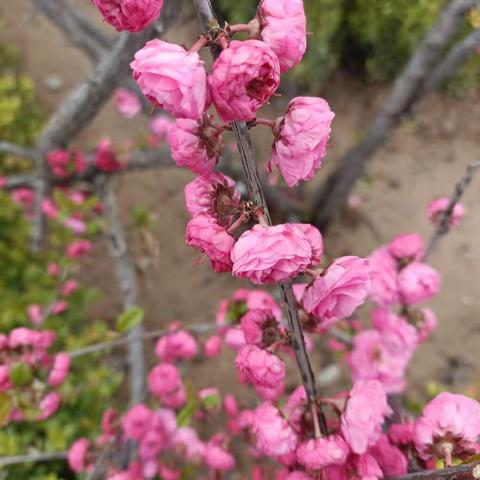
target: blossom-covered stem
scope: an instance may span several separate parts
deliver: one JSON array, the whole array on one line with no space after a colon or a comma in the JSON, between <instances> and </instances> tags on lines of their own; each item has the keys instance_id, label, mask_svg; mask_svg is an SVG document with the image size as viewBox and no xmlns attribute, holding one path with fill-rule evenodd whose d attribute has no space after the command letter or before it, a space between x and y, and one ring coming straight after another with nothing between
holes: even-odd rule
<instances>
[{"instance_id":1,"label":"blossom-covered stem","mask_svg":"<svg viewBox=\"0 0 480 480\"><path fill-rule=\"evenodd\" d=\"M292 337L292 347L295 353L304 386L310 403L316 403L317 390L310 362L306 349L305 342L299 319L291 282L279 285L282 299L286 308L286 313L288 324ZM243 170L250 197L257 208L261 209L266 223L271 224L270 217L253 152L253 147L246 122L237 121L232 123L241 160ZM218 28L218 22L211 4L210 0L193 0L204 34L217 25ZM325 418L320 408L319 415L321 433L326 435L327 431ZM220 54L221 49L214 44L210 50L214 59Z\"/></svg>"},{"instance_id":2,"label":"blossom-covered stem","mask_svg":"<svg viewBox=\"0 0 480 480\"><path fill-rule=\"evenodd\" d=\"M470 183L476 172L480 167L480 161L474 161L468 165L464 174L456 184L448 205L442 214L435 230L426 247L424 256L422 261L427 261L430 256L442 237L448 233L449 229L450 220L456 204L458 203L466 189Z\"/></svg>"}]
</instances>

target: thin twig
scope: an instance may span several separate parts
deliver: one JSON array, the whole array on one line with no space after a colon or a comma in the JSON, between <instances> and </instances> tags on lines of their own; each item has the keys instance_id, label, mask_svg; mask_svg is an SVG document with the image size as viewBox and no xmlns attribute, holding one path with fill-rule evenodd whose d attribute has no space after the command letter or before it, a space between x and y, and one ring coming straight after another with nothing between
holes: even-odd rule
<instances>
[{"instance_id":1,"label":"thin twig","mask_svg":"<svg viewBox=\"0 0 480 480\"><path fill-rule=\"evenodd\" d=\"M288 282L279 286L281 297L285 305L288 324L292 337L292 346L294 350L304 386L306 390L310 403L316 404L317 390L314 377L306 349L303 333L299 322L298 313L291 283ZM262 209L267 222L271 224L270 217L254 156L252 143L247 126L245 122L233 122L233 130L235 135L250 198L258 208ZM208 32L212 27L218 25L210 0L193 0L204 33ZM323 435L327 431L324 417L320 410L320 424ZM214 45L211 49L212 57L216 58L220 52L219 46Z\"/></svg>"},{"instance_id":2,"label":"thin twig","mask_svg":"<svg viewBox=\"0 0 480 480\"><path fill-rule=\"evenodd\" d=\"M33 463L49 461L62 460L66 460L68 457L68 452L64 451L60 451L58 452L47 452L43 453L37 452L29 454L18 455L10 456L4 456L0 457L0 467L4 467L28 463Z\"/></svg>"},{"instance_id":3,"label":"thin twig","mask_svg":"<svg viewBox=\"0 0 480 480\"><path fill-rule=\"evenodd\" d=\"M316 193L312 201L311 222L321 229L325 228L345 203L350 192L356 183L366 172L367 166L377 151L387 140L392 132L413 109L419 102L425 92L424 87L436 65L439 57L463 24L466 13L476 6L476 0L451 0L442 11L437 22L428 32L413 53L408 63L396 80L391 92L367 130L362 140L351 148L339 161L336 168L324 182ZM448 76L452 76L457 70L449 69ZM461 62L456 65L457 69Z\"/></svg>"},{"instance_id":4,"label":"thin twig","mask_svg":"<svg viewBox=\"0 0 480 480\"><path fill-rule=\"evenodd\" d=\"M12 143L4 141L0 141L0 154L7 154L27 159L34 160L34 152L30 149L24 148Z\"/></svg>"},{"instance_id":5,"label":"thin twig","mask_svg":"<svg viewBox=\"0 0 480 480\"><path fill-rule=\"evenodd\" d=\"M120 216L116 199L108 180L104 177L98 180L97 185L104 207L104 212L109 228L109 252L114 266L117 283L121 294L123 311L125 312L138 305L137 283L132 260L129 254L124 230ZM129 372L130 400L132 405L142 402L145 396L146 361L142 337L144 327L140 324L132 328L128 334L128 356Z\"/></svg>"},{"instance_id":6,"label":"thin twig","mask_svg":"<svg viewBox=\"0 0 480 480\"><path fill-rule=\"evenodd\" d=\"M442 214L432 235L427 245L423 259L423 261L427 261L443 236L444 236L450 231L450 223L453 212L456 205L460 200L465 191L478 169L480 169L480 161L474 161L468 165L464 174L457 182L447 207Z\"/></svg>"},{"instance_id":7,"label":"thin twig","mask_svg":"<svg viewBox=\"0 0 480 480\"><path fill-rule=\"evenodd\" d=\"M100 352L114 348L123 346L128 344L129 340L128 336L122 336L122 337L109 341L102 342L84 347L70 352L68 352L71 358L76 358L91 354ZM189 325L182 327L182 330L187 330L194 333L205 333L213 330L218 326L214 323L209 324L205 324ZM141 333L140 338L144 340L156 339L173 333L173 330L164 329L155 330Z\"/></svg>"}]
</instances>

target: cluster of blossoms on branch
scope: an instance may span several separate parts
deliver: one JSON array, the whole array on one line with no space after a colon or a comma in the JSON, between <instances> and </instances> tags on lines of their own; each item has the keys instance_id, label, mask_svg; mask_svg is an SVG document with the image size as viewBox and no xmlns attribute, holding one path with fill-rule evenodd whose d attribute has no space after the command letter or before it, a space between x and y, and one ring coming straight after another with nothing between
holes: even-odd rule
<instances>
[{"instance_id":1,"label":"cluster of blossoms on branch","mask_svg":"<svg viewBox=\"0 0 480 480\"><path fill-rule=\"evenodd\" d=\"M39 421L45 420L52 416L59 408L61 400L60 395L56 390L64 381L69 371L70 365L70 358L68 354L61 352L53 355L48 352L56 340L56 333L48 329L39 331L23 327L12 329L8 335L0 334L0 392L9 398L9 412L4 422Z\"/></svg>"},{"instance_id":2,"label":"cluster of blossoms on branch","mask_svg":"<svg viewBox=\"0 0 480 480\"><path fill-rule=\"evenodd\" d=\"M123 415L109 408L104 414L100 435L93 443L82 437L71 446L68 463L76 473L92 472L105 451L107 480L132 480L153 479L179 480L193 473L195 478L218 478L235 468L237 448L240 444L255 461L251 476L254 480L373 479L406 474L410 465L433 469L439 459L447 465L480 452L480 403L461 395L442 393L428 403L419 418L394 418L387 395L404 391L406 370L415 350L437 325L433 311L420 305L440 292L440 274L424 261L424 241L416 234L400 235L365 258L344 255L325 264L322 234L310 224L293 223L271 226L262 207L242 198L234 180L215 169L224 148L224 135L239 121L270 127L274 136L269 168L276 167L289 188L312 178L325 157L334 115L324 98L298 97L291 100L283 117L272 120L257 117L257 112L277 92L282 74L300 63L306 48L306 21L302 0L260 0L256 17L247 24L217 27L201 37L190 50L155 38L137 52L131 66L135 80L147 99L176 117L172 126L166 117L157 117L150 127L156 140L168 138L174 162L198 175L185 188L185 202L190 218L186 228L186 242L209 259L214 272L227 272L258 285L280 284L293 281L298 312L311 349L315 333L329 338L330 348L344 352L352 377L352 389L332 397L308 398L304 386L289 385L286 373L288 363L294 355L294 342L277 301L266 292L241 289L221 304L216 317L216 331L200 348L195 337L176 323L156 344L155 352L158 362L148 374L149 401L133 406ZM46 332L19 329L0 339L0 354L6 358L0 374L0 389L9 390L15 382L25 382L27 396L61 384L68 372L69 360L64 354L47 355L54 338ZM240 382L251 387L259 400L246 400L244 406L231 394L221 395L216 386L198 389L181 377L186 362L219 355L223 344L236 351L235 365ZM92 0L106 20L118 30L139 31L157 19L164 0ZM86 164L81 152L55 151L47 157L52 172L58 179L85 172ZM95 167L107 173L122 168L108 140L101 141L95 155ZM134 117L142 108L127 91L116 92L116 108L126 117ZM39 419L48 418L58 407L59 396L48 392L40 402ZM208 75L198 51L209 44L221 49ZM372 326L367 330L354 315L367 300L373 301ZM88 252L91 244L81 238L69 245L68 256L76 258ZM435 223L448 204L440 198L428 205L429 218ZM60 218L54 204L46 204L43 212L52 219ZM453 212L451 226L457 225L464 213L460 207ZM249 35L246 41L231 40L238 31ZM78 218L73 233L83 233ZM34 198L17 200L27 206ZM42 314L31 309L31 318Z\"/></svg>"}]
</instances>

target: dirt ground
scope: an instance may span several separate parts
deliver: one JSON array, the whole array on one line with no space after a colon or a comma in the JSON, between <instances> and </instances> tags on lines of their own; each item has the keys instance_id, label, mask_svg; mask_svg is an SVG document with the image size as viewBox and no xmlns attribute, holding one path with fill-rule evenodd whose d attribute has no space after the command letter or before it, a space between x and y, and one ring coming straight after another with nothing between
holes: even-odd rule
<instances>
[{"instance_id":1,"label":"dirt ground","mask_svg":"<svg viewBox=\"0 0 480 480\"><path fill-rule=\"evenodd\" d=\"M361 211L368 216L380 236L386 241L398 233L419 232L427 237L432 231L426 219L425 206L432 197L451 192L454 182L463 172L467 163L478 158L480 91L475 91L460 99L434 95L423 102L413 119L406 122L376 155L369 171L368 179L361 182L356 191L361 200ZM137 237L134 241L141 289L141 302L147 313L147 326L157 328L174 319L187 323L211 321L218 302L241 284L227 275L213 274L207 265L192 266L197 255L184 245L184 229L187 219L183 203L183 187L193 176L177 168L159 171L130 175L115 182L126 221L133 206L140 205L154 212L157 223L153 239L148 249ZM424 393L427 380L440 380L453 371L453 379L459 387L477 382L480 366L476 349L480 347L480 243L480 175L473 183L464 198L467 214L462 227L445 238L432 258L432 264L443 274L443 292L432 304L438 315L440 325L434 336L420 348L412 364L409 376L416 395ZM0 4L1 25L0 41L14 42L21 51L23 71L35 80L40 100L47 109L54 109L74 85L89 71L90 63L58 31L35 12L28 0L4 0ZM322 92L336 114L330 151L325 168L316 175L321 180L338 158L359 136L387 91L386 87L366 86L339 74ZM84 262L83 279L105 293L94 313L111 319L119 312L120 304L104 244L99 244L93 257ZM146 119L124 120L109 104L74 143L84 147L93 146L100 136L107 135L120 142L145 131ZM351 254L366 255L378 245L370 229L362 222L337 222L326 237L326 247L329 255ZM187 22L172 29L166 36L167 40L192 42L191 26ZM109 33L109 28L102 24L88 0L74 0L75 4ZM256 140L260 156L268 154L268 141L257 133ZM63 86L54 92L45 85L53 77L60 79ZM217 364L219 374L230 372L228 362Z\"/></svg>"}]
</instances>

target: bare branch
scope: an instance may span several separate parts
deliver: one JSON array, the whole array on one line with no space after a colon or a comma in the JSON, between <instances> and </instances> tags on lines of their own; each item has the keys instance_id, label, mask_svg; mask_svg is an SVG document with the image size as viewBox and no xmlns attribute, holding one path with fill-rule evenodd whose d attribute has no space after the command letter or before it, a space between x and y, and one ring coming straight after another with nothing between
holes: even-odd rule
<instances>
[{"instance_id":1,"label":"bare branch","mask_svg":"<svg viewBox=\"0 0 480 480\"><path fill-rule=\"evenodd\" d=\"M44 452L46 453L37 452L29 454L10 456L6 456L0 457L0 467L6 467L20 464L42 462L49 461L62 460L66 460L68 457L68 452L64 451L57 452Z\"/></svg>"},{"instance_id":2,"label":"bare branch","mask_svg":"<svg viewBox=\"0 0 480 480\"><path fill-rule=\"evenodd\" d=\"M109 225L109 250L114 267L117 281L122 299L123 311L127 311L138 305L136 277L130 256L128 252L125 235L116 200L109 181L104 177L99 179L97 183L105 210L105 217ZM145 385L146 371L144 347L142 339L143 325L137 325L128 332L128 357L129 369L130 401L132 405L142 402L145 396Z\"/></svg>"},{"instance_id":3,"label":"bare branch","mask_svg":"<svg viewBox=\"0 0 480 480\"><path fill-rule=\"evenodd\" d=\"M66 2L62 0L32 0L32 2L44 15L63 31L67 39L75 46L85 51L86 53L93 62L98 62L104 54L111 46L111 41L105 36L91 25L77 10L73 8Z\"/></svg>"},{"instance_id":4,"label":"bare branch","mask_svg":"<svg viewBox=\"0 0 480 480\"><path fill-rule=\"evenodd\" d=\"M323 229L345 203L349 193L358 179L364 175L368 164L377 150L388 138L393 129L397 127L406 114L410 112L422 97L423 87L429 77L436 60L458 30L467 12L476 5L476 0L451 0L441 13L437 23L428 33L416 49L406 67L395 82L392 92L385 102L381 110L368 129L364 138L341 158L337 167L317 192L314 198L311 222ZM456 72L449 70L449 76Z\"/></svg>"},{"instance_id":5,"label":"bare branch","mask_svg":"<svg viewBox=\"0 0 480 480\"><path fill-rule=\"evenodd\" d=\"M127 345L130 340L127 336L122 336L122 337L112 340L91 345L69 352L69 356L72 358L76 358L100 352ZM203 333L215 330L218 326L214 323L210 324L201 324L187 325L182 327L182 330L187 330L194 333ZM140 337L144 340L156 339L168 335L172 333L172 330L162 329L141 333Z\"/></svg>"},{"instance_id":6,"label":"bare branch","mask_svg":"<svg viewBox=\"0 0 480 480\"><path fill-rule=\"evenodd\" d=\"M464 479L475 480L480 478L480 462L475 462L448 468L436 470L427 470L411 473L407 475L395 477L387 477L386 480L459 480Z\"/></svg>"},{"instance_id":7,"label":"bare branch","mask_svg":"<svg viewBox=\"0 0 480 480\"><path fill-rule=\"evenodd\" d=\"M0 154L7 154L27 159L34 160L34 152L31 150L9 142L0 141Z\"/></svg>"},{"instance_id":8,"label":"bare branch","mask_svg":"<svg viewBox=\"0 0 480 480\"><path fill-rule=\"evenodd\" d=\"M279 286L281 297L285 305L289 328L292 335L292 346L295 352L299 368L308 397L311 404L316 404L317 390L314 377L306 349L303 333L299 322L298 313L291 283L286 283ZM263 210L267 222L271 225L271 221L255 160L252 143L247 126L245 122L233 122L233 129L237 142L244 174L250 198L257 206ZM209 0L193 0L204 34L214 26L218 24L213 8ZM211 49L212 56L216 58L220 52L219 47L214 45ZM322 433L326 433L326 423L322 413L320 416Z\"/></svg>"},{"instance_id":9,"label":"bare branch","mask_svg":"<svg viewBox=\"0 0 480 480\"><path fill-rule=\"evenodd\" d=\"M450 50L442 62L435 68L425 84L424 88L425 92L429 92L435 90L440 87L457 72L469 57L476 52L477 49L480 45L480 28L478 28L457 44Z\"/></svg>"},{"instance_id":10,"label":"bare branch","mask_svg":"<svg viewBox=\"0 0 480 480\"><path fill-rule=\"evenodd\" d=\"M463 176L459 179L451 196L448 206L441 216L435 229L429 241L424 254L423 261L427 261L442 238L444 236L450 231L450 221L455 206L459 201L476 173L480 168L480 161L476 161L469 164Z\"/></svg>"}]
</instances>

